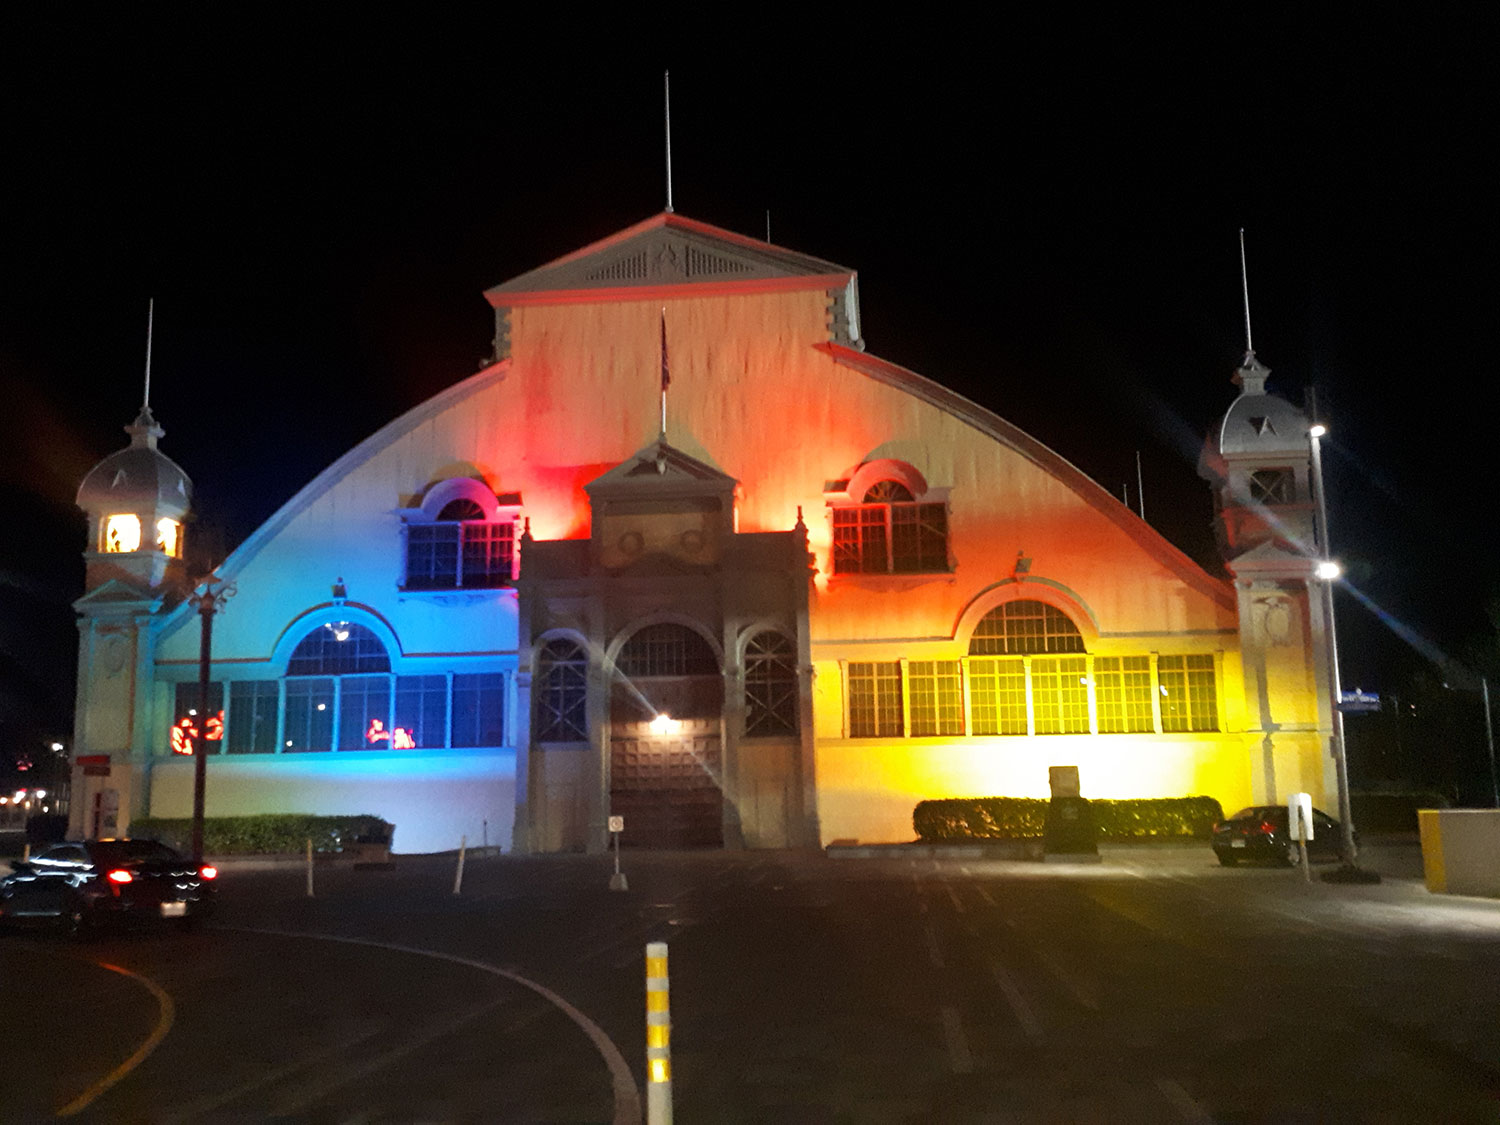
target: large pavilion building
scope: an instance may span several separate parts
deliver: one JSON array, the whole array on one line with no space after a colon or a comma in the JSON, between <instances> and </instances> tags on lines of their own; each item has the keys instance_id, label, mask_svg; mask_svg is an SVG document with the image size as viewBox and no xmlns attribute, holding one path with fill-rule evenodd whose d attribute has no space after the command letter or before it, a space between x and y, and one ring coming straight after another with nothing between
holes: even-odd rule
<instances>
[{"instance_id":1,"label":"large pavilion building","mask_svg":"<svg viewBox=\"0 0 1500 1125\"><path fill-rule=\"evenodd\" d=\"M1228 806L1334 792L1326 635L1316 590L1306 416L1264 389L1266 369L1247 353L1237 396L1206 445L1200 470L1212 485L1229 580L1207 573L1057 453L943 386L864 351L855 271L666 212L488 291L496 326L493 362L381 429L326 469L231 554L219 572L238 592L215 624L208 711L199 704L199 624L180 561L190 481L157 446L162 432L147 409L130 429L132 444L91 471L78 496L90 518L75 748L95 764L74 776L74 832L123 834L134 816L191 813L193 752L207 752L207 814L375 813L395 823L400 852L455 848L461 836L527 852L603 849L610 815L625 816L625 843L660 846L789 847L911 839L913 805L933 796L1046 795L1049 765L1077 765L1086 797L1212 795Z\"/></svg>"}]
</instances>

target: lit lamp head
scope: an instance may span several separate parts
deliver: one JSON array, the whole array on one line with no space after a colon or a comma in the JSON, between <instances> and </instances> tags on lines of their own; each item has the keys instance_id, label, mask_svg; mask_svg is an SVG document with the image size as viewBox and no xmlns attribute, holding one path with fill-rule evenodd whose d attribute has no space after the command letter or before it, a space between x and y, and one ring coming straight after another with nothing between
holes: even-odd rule
<instances>
[{"instance_id":1,"label":"lit lamp head","mask_svg":"<svg viewBox=\"0 0 1500 1125\"><path fill-rule=\"evenodd\" d=\"M1341 565L1332 560L1322 560L1317 563L1315 570L1315 576L1321 581L1334 581L1342 575Z\"/></svg>"},{"instance_id":2,"label":"lit lamp head","mask_svg":"<svg viewBox=\"0 0 1500 1125\"><path fill-rule=\"evenodd\" d=\"M1319 439L1326 435L1328 431L1326 425L1320 422L1315 422L1310 427L1308 431L1310 438Z\"/></svg>"},{"instance_id":3,"label":"lit lamp head","mask_svg":"<svg viewBox=\"0 0 1500 1125\"><path fill-rule=\"evenodd\" d=\"M663 712L657 714L650 722L649 726L652 734L659 737L675 734L680 730L681 726L680 722L671 718L669 714Z\"/></svg>"}]
</instances>

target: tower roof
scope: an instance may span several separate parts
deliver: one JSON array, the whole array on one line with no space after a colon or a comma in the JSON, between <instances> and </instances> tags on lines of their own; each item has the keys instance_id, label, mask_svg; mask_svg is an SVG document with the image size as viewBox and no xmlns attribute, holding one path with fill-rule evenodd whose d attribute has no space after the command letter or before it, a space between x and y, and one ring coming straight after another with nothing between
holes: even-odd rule
<instances>
[{"instance_id":1,"label":"tower roof","mask_svg":"<svg viewBox=\"0 0 1500 1125\"><path fill-rule=\"evenodd\" d=\"M1271 370L1258 362L1253 352L1247 352L1234 377L1242 391L1231 404L1220 425L1217 444L1219 454L1223 456L1305 454L1307 450L1308 419L1300 409L1288 401L1265 390L1265 381Z\"/></svg>"},{"instance_id":2,"label":"tower roof","mask_svg":"<svg viewBox=\"0 0 1500 1125\"><path fill-rule=\"evenodd\" d=\"M131 445L103 459L84 478L77 496L77 505L89 511L117 510L140 511L146 509L176 517L185 514L191 503L191 483L186 472L157 448L157 442L164 432L144 405L135 421L124 429L131 435Z\"/></svg>"}]
</instances>

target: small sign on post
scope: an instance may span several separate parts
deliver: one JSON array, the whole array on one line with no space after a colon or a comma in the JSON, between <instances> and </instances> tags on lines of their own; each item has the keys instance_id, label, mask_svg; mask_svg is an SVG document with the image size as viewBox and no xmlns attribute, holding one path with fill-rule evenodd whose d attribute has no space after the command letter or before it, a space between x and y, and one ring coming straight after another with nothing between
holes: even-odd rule
<instances>
[{"instance_id":1,"label":"small sign on post","mask_svg":"<svg viewBox=\"0 0 1500 1125\"><path fill-rule=\"evenodd\" d=\"M624 829L624 817L619 815L609 815L608 820L608 829L612 837L614 856L614 870L610 880L609 887L611 891L628 891L628 882L620 867L620 836Z\"/></svg>"},{"instance_id":2,"label":"small sign on post","mask_svg":"<svg viewBox=\"0 0 1500 1125\"><path fill-rule=\"evenodd\" d=\"M1313 838L1312 798L1308 792L1291 793L1288 798L1288 819L1290 839L1298 842L1300 853L1300 860L1306 881L1311 881L1311 876L1307 848L1307 842Z\"/></svg>"}]
</instances>

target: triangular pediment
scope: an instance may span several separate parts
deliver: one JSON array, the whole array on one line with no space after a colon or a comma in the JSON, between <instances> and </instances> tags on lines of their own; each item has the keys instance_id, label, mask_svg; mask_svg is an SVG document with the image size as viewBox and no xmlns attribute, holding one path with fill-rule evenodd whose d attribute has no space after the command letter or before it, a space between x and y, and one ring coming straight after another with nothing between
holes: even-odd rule
<instances>
[{"instance_id":1,"label":"triangular pediment","mask_svg":"<svg viewBox=\"0 0 1500 1125\"><path fill-rule=\"evenodd\" d=\"M631 291L746 283L785 283L824 287L846 283L854 271L824 260L789 250L672 213L663 213L486 291L486 297L497 307L528 303L527 299L566 294L631 296Z\"/></svg>"},{"instance_id":2,"label":"triangular pediment","mask_svg":"<svg viewBox=\"0 0 1500 1125\"><path fill-rule=\"evenodd\" d=\"M650 494L659 495L710 495L733 492L738 481L713 467L675 448L662 438L585 485L585 491L594 499Z\"/></svg>"},{"instance_id":3,"label":"triangular pediment","mask_svg":"<svg viewBox=\"0 0 1500 1125\"><path fill-rule=\"evenodd\" d=\"M1310 576L1316 564L1316 560L1276 540L1267 540L1227 561L1226 567L1233 576L1249 576L1253 574L1280 575L1300 578Z\"/></svg>"},{"instance_id":4,"label":"triangular pediment","mask_svg":"<svg viewBox=\"0 0 1500 1125\"><path fill-rule=\"evenodd\" d=\"M110 579L74 602L73 607L76 612L93 615L104 615L112 611L131 612L154 612L162 603L163 599L119 579Z\"/></svg>"}]
</instances>

